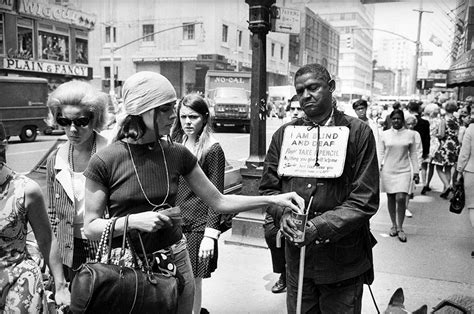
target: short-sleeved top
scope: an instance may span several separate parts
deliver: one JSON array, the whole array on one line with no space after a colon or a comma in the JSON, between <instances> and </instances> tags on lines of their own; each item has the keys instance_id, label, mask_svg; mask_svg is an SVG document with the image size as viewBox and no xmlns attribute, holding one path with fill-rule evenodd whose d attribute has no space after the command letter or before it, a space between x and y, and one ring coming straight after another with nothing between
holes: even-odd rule
<instances>
[{"instance_id":1,"label":"short-sleeved top","mask_svg":"<svg viewBox=\"0 0 474 314\"><path fill-rule=\"evenodd\" d=\"M136 168L140 181L147 198L154 204L158 205L165 201L167 190L167 175L169 179L169 193L165 203L175 206L179 177L189 174L196 165L197 159L187 148L180 144L160 141L165 157L164 160L160 145L151 146L139 144L129 144L130 152L127 148L127 144L121 141L117 141L97 152L92 158L84 174L87 178L99 183L107 188L108 194L107 207L111 217L121 217L131 214L148 211L153 208L146 199L141 188L134 169ZM181 227L176 226L160 230L154 233L143 233L143 240L148 254L158 250L167 247L181 239L182 235ZM116 237L113 246L120 246L120 242ZM133 164L131 159L130 151L133 157Z\"/></svg>"}]
</instances>

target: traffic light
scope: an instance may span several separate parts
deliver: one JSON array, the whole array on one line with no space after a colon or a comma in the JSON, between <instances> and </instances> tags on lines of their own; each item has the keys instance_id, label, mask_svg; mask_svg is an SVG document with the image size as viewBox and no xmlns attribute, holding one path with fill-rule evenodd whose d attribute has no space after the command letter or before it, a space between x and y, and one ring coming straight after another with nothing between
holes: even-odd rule
<instances>
[{"instance_id":1,"label":"traffic light","mask_svg":"<svg viewBox=\"0 0 474 314\"><path fill-rule=\"evenodd\" d=\"M346 48L351 49L353 49L353 37L352 35L348 35L350 36L346 37Z\"/></svg>"}]
</instances>

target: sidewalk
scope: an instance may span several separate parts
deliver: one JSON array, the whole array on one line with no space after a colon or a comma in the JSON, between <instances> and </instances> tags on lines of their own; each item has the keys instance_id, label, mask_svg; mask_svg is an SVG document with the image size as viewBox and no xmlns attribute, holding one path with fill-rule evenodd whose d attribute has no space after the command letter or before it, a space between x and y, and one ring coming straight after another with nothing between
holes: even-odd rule
<instances>
[{"instance_id":1,"label":"sidewalk","mask_svg":"<svg viewBox=\"0 0 474 314\"><path fill-rule=\"evenodd\" d=\"M435 174L431 185L434 191L425 196L421 196L418 189L414 200L409 204L415 218L406 218L404 226L409 241L404 244L387 235L390 224L386 204L386 195L382 193L380 210L371 220L372 231L379 242L374 250L375 278L372 288L379 310L383 313L393 293L398 287L403 287L405 294L405 306L412 311L427 303L429 310L442 300L454 293L474 296L474 262L470 257L470 251L474 249L470 224L466 210L460 216L449 213L446 201L439 198L440 183ZM257 248L223 243L232 235L230 230L221 236L219 242L219 261L218 268L211 278L203 280L203 306L213 313L242 313L275 314L286 313L285 294L273 294L270 290L279 275L272 273L270 253L268 249ZM362 313L372 314L376 311L367 286L364 286Z\"/></svg>"}]
</instances>

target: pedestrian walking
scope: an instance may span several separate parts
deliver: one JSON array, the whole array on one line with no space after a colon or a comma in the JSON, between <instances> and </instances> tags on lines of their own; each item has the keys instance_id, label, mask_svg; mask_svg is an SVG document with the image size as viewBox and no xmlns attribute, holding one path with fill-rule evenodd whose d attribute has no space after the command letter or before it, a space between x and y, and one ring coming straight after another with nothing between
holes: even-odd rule
<instances>
[{"instance_id":1,"label":"pedestrian walking","mask_svg":"<svg viewBox=\"0 0 474 314\"><path fill-rule=\"evenodd\" d=\"M422 140L419 132L415 130L417 123L417 117L412 115L408 114L405 120L405 123L408 130L412 130L415 134L415 140L418 159L418 165L422 165L423 157L423 151ZM408 196L406 199L406 205L405 216L409 218L413 218L413 215L409 208L409 201L414 198L414 191L416 190L416 186L417 182L413 178L409 191ZM413 165L410 161L411 171L413 174L414 172Z\"/></svg>"},{"instance_id":2,"label":"pedestrian walking","mask_svg":"<svg viewBox=\"0 0 474 314\"><path fill-rule=\"evenodd\" d=\"M65 130L67 141L56 149L47 159L47 171L48 215L53 230L58 240L61 258L67 281L72 282L76 270L85 262L95 260L96 254L99 242L88 240L84 233L85 191L85 183L86 179L83 173L92 155L107 144L107 140L98 133L103 129L107 121L106 112L109 101L108 95L98 91L88 83L80 81L71 81L61 85L50 95L47 103L55 122Z\"/></svg>"},{"instance_id":3,"label":"pedestrian walking","mask_svg":"<svg viewBox=\"0 0 474 314\"><path fill-rule=\"evenodd\" d=\"M458 181L462 175L464 179L465 199L465 206L468 210L471 224L474 229L474 193L471 191L474 191L474 112L471 107L470 114L470 123L465 132L463 138L459 156L457 161ZM474 249L471 253L471 257L474 257Z\"/></svg>"},{"instance_id":4,"label":"pedestrian walking","mask_svg":"<svg viewBox=\"0 0 474 314\"><path fill-rule=\"evenodd\" d=\"M380 136L379 127L378 123L367 116L367 114L368 104L366 100L361 99L356 101L355 101L352 106L358 118L363 121L369 125L373 133L376 143L377 153L377 157L379 164L380 162L379 149L378 150L380 140Z\"/></svg>"},{"instance_id":5,"label":"pedestrian walking","mask_svg":"<svg viewBox=\"0 0 474 314\"><path fill-rule=\"evenodd\" d=\"M180 206L184 222L182 228L185 235L195 281L195 289L193 313L201 313L203 278L210 278L217 267L218 257L218 245L220 214L201 200L192 190L183 178L180 176L176 204ZM222 147L212 133L211 125L211 117L207 101L202 97L196 94L191 94L184 97L179 101L177 109L177 118L173 126L172 139L184 145L195 155L204 173L216 188L222 193L224 189L225 157Z\"/></svg>"},{"instance_id":6,"label":"pedestrian walking","mask_svg":"<svg viewBox=\"0 0 474 314\"><path fill-rule=\"evenodd\" d=\"M279 197L231 195L223 195L207 178L197 162L197 158L182 144L172 142L169 137L170 131L175 118L176 92L167 78L155 72L143 71L133 75L126 80L123 86L123 105L126 116L122 122L115 141L92 156L84 175L86 176L86 199L85 232L89 239L99 239L109 219L103 219L107 207L110 217L117 217L115 224L116 235L112 244L113 248L121 247L124 224L127 216L129 229L141 232L145 251L151 254L158 251L172 258L184 280L184 289L178 299L178 313L192 313L194 298L194 278L185 239L180 225L173 222L160 208L166 205L175 206L179 177L183 176L187 183L196 195L217 212L225 213L238 212L253 209L272 204L276 206L289 207L296 211L304 207L303 200L295 193L287 193ZM132 247L140 248L138 243L132 239Z\"/></svg>"},{"instance_id":7,"label":"pedestrian walking","mask_svg":"<svg viewBox=\"0 0 474 314\"><path fill-rule=\"evenodd\" d=\"M426 176L422 181L424 185L420 193L421 195L425 195L427 191L428 192L432 190L429 185L435 172L435 166L433 162L434 153L435 154L439 147L439 140L438 138L439 126L441 122L440 117L440 107L435 103L430 103L424 108L423 113L425 119L429 122L430 126L430 147L427 166Z\"/></svg>"},{"instance_id":8,"label":"pedestrian walking","mask_svg":"<svg viewBox=\"0 0 474 314\"><path fill-rule=\"evenodd\" d=\"M438 133L438 139L441 141L438 149L435 153L432 162L436 167L437 172L443 184L443 191L439 196L445 199L448 199L450 194L453 190L451 182L452 182L451 171L457 160L458 156L459 144L458 140L459 124L453 113L458 110L456 102L452 101L447 101L445 108L445 117L441 120Z\"/></svg>"},{"instance_id":9,"label":"pedestrian walking","mask_svg":"<svg viewBox=\"0 0 474 314\"><path fill-rule=\"evenodd\" d=\"M307 205L313 196L315 201L310 204L304 236L304 242L298 242L297 227L291 217L291 210L280 206L268 206L267 211L276 221L280 221L281 229L286 239L285 245L287 270L287 313L295 313L297 307L298 283L301 245L306 247L302 288L301 313L360 313L363 288L364 283L371 283L373 279L372 247L376 243L369 230L369 220L376 212L379 206L379 175L374 137L369 126L356 118L348 116L337 110L332 103L332 94L335 89L335 82L330 76L326 68L319 64L309 64L300 68L295 75L295 85L305 116L280 127L273 135L265 160L263 174L260 185L260 194L274 196L293 190L303 196ZM311 128L337 126L348 131L347 151L341 176L337 178L317 178L280 175L278 169L281 155L286 153L281 150L285 131L295 126L305 126Z\"/></svg>"},{"instance_id":10,"label":"pedestrian walking","mask_svg":"<svg viewBox=\"0 0 474 314\"><path fill-rule=\"evenodd\" d=\"M421 108L422 102L420 101L412 100L407 104L408 114L416 118L416 123L412 124L413 126L413 130L417 132L421 140L422 149L422 153L420 163L421 182L425 187L426 183L425 179L427 178L428 165L430 162L430 158L429 154L430 150L430 125L429 121L422 118L421 115ZM410 127L406 126L410 129Z\"/></svg>"},{"instance_id":11,"label":"pedestrian walking","mask_svg":"<svg viewBox=\"0 0 474 314\"><path fill-rule=\"evenodd\" d=\"M382 133L380 149L381 151L381 192L387 193L387 205L392 224L389 235L393 237L397 237L402 242L407 242L407 237L403 228L408 194L413 180L419 180L419 169L415 135L414 131L408 130L405 126L404 112L400 109L394 109L390 115L392 127Z\"/></svg>"},{"instance_id":12,"label":"pedestrian walking","mask_svg":"<svg viewBox=\"0 0 474 314\"><path fill-rule=\"evenodd\" d=\"M55 301L58 306L68 306L70 302L70 294L68 290L61 263L57 242L51 228L46 211L43 195L37 183L30 179L11 170L5 163L1 161L0 166L0 249L0 313L42 313L47 311L45 289L43 283L43 275L40 267L33 259L27 250L26 235L30 224L40 251L54 279L55 295Z\"/></svg>"}]
</instances>

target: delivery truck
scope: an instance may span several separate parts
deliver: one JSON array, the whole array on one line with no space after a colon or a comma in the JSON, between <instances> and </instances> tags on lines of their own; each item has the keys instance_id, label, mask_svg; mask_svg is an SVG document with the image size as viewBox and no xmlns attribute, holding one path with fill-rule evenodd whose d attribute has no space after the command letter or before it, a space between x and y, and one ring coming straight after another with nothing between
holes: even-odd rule
<instances>
[{"instance_id":1,"label":"delivery truck","mask_svg":"<svg viewBox=\"0 0 474 314\"><path fill-rule=\"evenodd\" d=\"M46 79L25 77L12 77L6 76L0 78L0 121L3 125L7 139L12 136L19 136L22 142L30 142L35 141L38 131L43 132L47 127L46 120L48 116L48 109L46 105L48 94L48 82Z\"/></svg>"},{"instance_id":2,"label":"delivery truck","mask_svg":"<svg viewBox=\"0 0 474 314\"><path fill-rule=\"evenodd\" d=\"M205 96L209 98L214 116L213 119L213 125L215 128L220 127L242 127L246 132L250 132L250 104L251 72L222 71L210 70L206 73L205 88Z\"/></svg>"}]
</instances>

